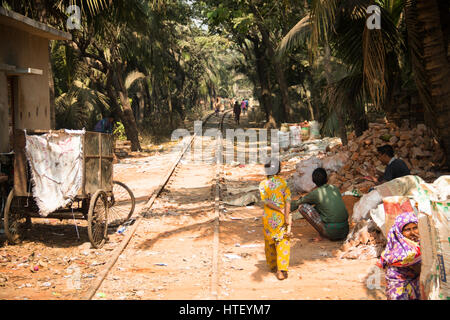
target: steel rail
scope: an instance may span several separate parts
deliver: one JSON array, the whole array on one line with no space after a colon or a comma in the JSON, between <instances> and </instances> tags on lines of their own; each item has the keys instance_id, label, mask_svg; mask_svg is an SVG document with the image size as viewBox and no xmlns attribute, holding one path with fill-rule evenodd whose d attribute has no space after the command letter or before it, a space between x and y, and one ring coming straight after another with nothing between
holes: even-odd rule
<instances>
[{"instance_id":1,"label":"steel rail","mask_svg":"<svg viewBox=\"0 0 450 320\"><path fill-rule=\"evenodd\" d=\"M165 176L146 204L140 211L136 220L132 227L121 242L119 247L114 250L112 256L101 272L100 275L87 291L83 300L92 300L108 274L117 261L119 257L127 246L133 236L144 216L143 213L148 212L151 208L154 202L167 184L176 168L186 152L192 144L197 136L196 132L190 139L190 140L182 150ZM211 112L202 122L202 124L206 124L210 118L215 114ZM224 116L226 111L222 117L222 122Z\"/></svg>"}]
</instances>

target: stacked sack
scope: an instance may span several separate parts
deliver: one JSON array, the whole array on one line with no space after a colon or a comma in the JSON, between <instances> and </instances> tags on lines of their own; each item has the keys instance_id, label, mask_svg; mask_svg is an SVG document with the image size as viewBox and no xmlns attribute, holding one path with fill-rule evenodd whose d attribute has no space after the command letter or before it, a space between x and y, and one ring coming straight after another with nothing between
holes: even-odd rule
<instances>
[{"instance_id":1,"label":"stacked sack","mask_svg":"<svg viewBox=\"0 0 450 320\"><path fill-rule=\"evenodd\" d=\"M340 145L329 149L327 154L330 158L340 153L349 159L337 172L331 174L329 178L329 183L333 184L344 191L356 188L364 193L375 184L362 178L370 175L370 170L376 169L379 175L383 172L385 167L379 159L377 148L386 144L390 144L394 149L396 156L404 160L407 165L410 169L412 175L417 175L423 178L425 181L430 182L437 178L437 174L431 171L433 167L442 165L445 160L443 151L437 142L432 136L430 131L422 124L417 125L417 127L412 129L402 129L392 123L383 124L377 123L370 123L369 128L358 138L353 131L348 137L348 145L344 146Z\"/></svg>"}]
</instances>

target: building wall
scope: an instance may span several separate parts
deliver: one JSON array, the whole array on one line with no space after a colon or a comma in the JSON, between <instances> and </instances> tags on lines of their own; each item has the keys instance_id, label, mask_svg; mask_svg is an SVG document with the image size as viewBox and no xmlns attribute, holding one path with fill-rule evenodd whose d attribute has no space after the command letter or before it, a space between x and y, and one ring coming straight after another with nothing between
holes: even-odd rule
<instances>
[{"instance_id":1,"label":"building wall","mask_svg":"<svg viewBox=\"0 0 450 320\"><path fill-rule=\"evenodd\" d=\"M4 64L13 65L19 68L33 68L43 70L43 75L18 75L17 109L15 111L15 123L17 129L51 129L50 110L49 83L49 53L48 49L49 43L48 39L35 36L20 30L2 25L0 25L0 64ZM0 132L3 134L4 127L8 128L8 114L6 109L6 113L2 110L7 108L6 85L6 78L4 73L0 72L0 116L1 126ZM0 140L0 149L3 149L3 136Z\"/></svg>"}]
</instances>

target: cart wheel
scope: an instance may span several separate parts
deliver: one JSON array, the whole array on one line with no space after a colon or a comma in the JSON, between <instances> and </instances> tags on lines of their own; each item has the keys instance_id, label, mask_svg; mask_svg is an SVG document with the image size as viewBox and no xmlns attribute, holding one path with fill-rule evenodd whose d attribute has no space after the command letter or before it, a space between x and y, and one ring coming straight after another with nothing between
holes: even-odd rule
<instances>
[{"instance_id":1,"label":"cart wheel","mask_svg":"<svg viewBox=\"0 0 450 320\"><path fill-rule=\"evenodd\" d=\"M24 232L27 228L27 217L25 213L20 209L20 205L19 198L14 196L14 189L12 189L8 196L4 210L4 227L5 233L10 244L18 244L22 242Z\"/></svg>"},{"instance_id":2,"label":"cart wheel","mask_svg":"<svg viewBox=\"0 0 450 320\"><path fill-rule=\"evenodd\" d=\"M105 243L107 238L108 222L108 213L107 198L105 192L101 190L97 190L91 199L90 204L88 215L88 237L92 244L96 248L101 248Z\"/></svg>"},{"instance_id":3,"label":"cart wheel","mask_svg":"<svg viewBox=\"0 0 450 320\"><path fill-rule=\"evenodd\" d=\"M109 197L108 202L109 211L108 214L108 225L114 227L122 224L129 219L132 215L134 211L135 207L135 198L130 188L123 183L118 181L113 181L113 191L111 197Z\"/></svg>"}]
</instances>

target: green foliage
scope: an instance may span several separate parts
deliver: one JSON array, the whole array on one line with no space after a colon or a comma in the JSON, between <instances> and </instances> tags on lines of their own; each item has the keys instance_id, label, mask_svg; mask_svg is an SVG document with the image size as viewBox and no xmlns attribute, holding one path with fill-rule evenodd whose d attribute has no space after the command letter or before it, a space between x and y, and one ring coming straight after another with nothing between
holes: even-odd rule
<instances>
[{"instance_id":1,"label":"green foliage","mask_svg":"<svg viewBox=\"0 0 450 320\"><path fill-rule=\"evenodd\" d=\"M119 122L115 122L113 132L113 134L116 140L123 140L123 141L127 140L127 137L125 131L125 127L124 127L122 122L118 121Z\"/></svg>"},{"instance_id":2,"label":"green foliage","mask_svg":"<svg viewBox=\"0 0 450 320\"><path fill-rule=\"evenodd\" d=\"M148 130L161 122L161 126L170 130L179 125L189 115L197 113L200 106L208 109L210 100L218 94L227 97L233 97L233 79L237 74L234 70L234 61L240 54L230 40L220 35L211 35L194 21L198 10L192 3L185 1L159 0L150 1L140 0L119 0L115 1L97 0L44 1L40 2L7 0L3 1L16 11L61 29L66 29L66 6L75 4L81 7L83 19L80 31L72 30L73 41L62 42L52 41L51 58L55 91L56 119L58 128L83 128L92 129L97 120L112 114L119 120L122 106L117 89L112 84L122 81L125 88L122 93L129 95L125 99L132 107L137 122L142 130ZM221 10L219 16L227 16L226 10Z\"/></svg>"}]
</instances>

